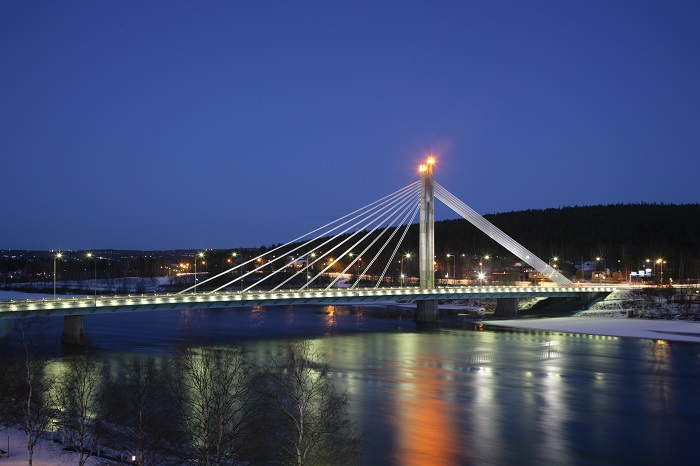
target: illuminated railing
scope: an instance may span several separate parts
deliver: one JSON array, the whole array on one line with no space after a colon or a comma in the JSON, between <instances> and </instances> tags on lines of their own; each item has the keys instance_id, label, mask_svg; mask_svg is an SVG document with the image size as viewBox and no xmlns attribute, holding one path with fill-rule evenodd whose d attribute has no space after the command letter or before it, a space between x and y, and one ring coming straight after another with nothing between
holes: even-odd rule
<instances>
[{"instance_id":1,"label":"illuminated railing","mask_svg":"<svg viewBox=\"0 0 700 466\"><path fill-rule=\"evenodd\" d=\"M590 285L569 287L469 286L458 286L428 289L406 287L398 288L373 288L357 289L255 291L178 294L160 294L135 296L79 297L48 299L8 300L0 302L0 315L14 312L86 310L88 314L96 309L108 309L137 310L141 307L148 306L150 310L175 306L187 305L208 307L213 304L257 305L261 302L310 303L326 299L346 300L348 302L362 302L364 298L380 298L386 301L392 301L400 299L455 299L473 297L487 297L530 296L535 297L570 296L585 293L609 293L620 287Z\"/></svg>"}]
</instances>

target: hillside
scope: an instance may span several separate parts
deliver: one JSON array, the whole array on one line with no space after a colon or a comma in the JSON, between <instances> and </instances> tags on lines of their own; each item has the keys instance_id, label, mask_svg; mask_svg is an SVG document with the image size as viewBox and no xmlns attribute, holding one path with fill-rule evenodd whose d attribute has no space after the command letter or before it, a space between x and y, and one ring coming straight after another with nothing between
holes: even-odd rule
<instances>
[{"instance_id":1,"label":"hillside","mask_svg":"<svg viewBox=\"0 0 700 466\"><path fill-rule=\"evenodd\" d=\"M595 206L569 207L489 214L483 216L544 260L557 257L565 264L571 265L600 257L611 270L633 271L645 266L647 259L654 260L660 257L667 261L668 271L678 278L696 278L700 276L700 204L674 205L652 204L616 204ZM436 222L436 255L440 257L448 253L478 256L501 254L504 250L493 241L466 221L461 219ZM417 248L417 239L410 247Z\"/></svg>"}]
</instances>

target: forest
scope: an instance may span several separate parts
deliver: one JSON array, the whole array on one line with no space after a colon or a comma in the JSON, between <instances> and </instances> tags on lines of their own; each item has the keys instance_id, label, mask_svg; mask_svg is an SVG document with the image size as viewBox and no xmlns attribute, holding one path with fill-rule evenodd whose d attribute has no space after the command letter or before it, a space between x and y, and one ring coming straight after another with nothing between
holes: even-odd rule
<instances>
[{"instance_id":1,"label":"forest","mask_svg":"<svg viewBox=\"0 0 700 466\"><path fill-rule=\"evenodd\" d=\"M232 276L256 269L256 273L245 280L258 280L258 274L270 274L282 268L286 259L306 262L308 255L317 259L310 271L344 272L369 277L383 276L391 283L398 283L402 274L408 277L417 277L418 225L414 224L396 235L393 228L378 231L384 238L374 244L371 237L359 244L348 240L352 232L332 238L319 238L309 242L283 243L253 247L222 249L151 251L66 251L58 261L54 251L0 251L0 287L12 288L20 284L32 284L30 289L48 292L52 290L55 269L59 292L78 288L91 279L99 280L98 288L106 293L128 292L127 279L139 278L137 292L155 291L155 283L147 278L169 276L171 289L182 289L195 268L203 277L216 275L232 267L241 266ZM663 204L615 204L609 205L567 207L488 214L485 218L546 262L554 262L566 276L575 277L580 263L596 260L596 267L626 279L632 272L654 267L654 274L659 275L653 264L662 262L665 280L673 279L673 283L696 282L700 276L700 204L671 205ZM492 272L512 268L519 260L464 219L439 221L435 223L435 258L438 277L450 276L467 280L485 268ZM349 254L338 261L338 254L353 245L354 257ZM280 280L295 272L290 268L279 275ZM303 274L294 279L290 284L306 282ZM380 248L387 238L391 238L385 249ZM249 262L266 253L257 263ZM376 259L365 272L365 265Z\"/></svg>"}]
</instances>

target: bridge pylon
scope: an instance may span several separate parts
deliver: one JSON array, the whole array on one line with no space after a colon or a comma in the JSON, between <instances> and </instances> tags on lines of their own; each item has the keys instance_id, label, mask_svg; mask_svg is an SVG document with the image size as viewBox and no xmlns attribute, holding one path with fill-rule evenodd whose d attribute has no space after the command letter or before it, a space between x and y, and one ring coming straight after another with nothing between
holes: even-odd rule
<instances>
[{"instance_id":1,"label":"bridge pylon","mask_svg":"<svg viewBox=\"0 0 700 466\"><path fill-rule=\"evenodd\" d=\"M431 155L424 164L420 165L419 170L421 179L420 200L419 247L419 273L421 289L435 289L435 276L434 229L434 169L435 159ZM416 322L437 322L437 300L418 301L415 317Z\"/></svg>"}]
</instances>

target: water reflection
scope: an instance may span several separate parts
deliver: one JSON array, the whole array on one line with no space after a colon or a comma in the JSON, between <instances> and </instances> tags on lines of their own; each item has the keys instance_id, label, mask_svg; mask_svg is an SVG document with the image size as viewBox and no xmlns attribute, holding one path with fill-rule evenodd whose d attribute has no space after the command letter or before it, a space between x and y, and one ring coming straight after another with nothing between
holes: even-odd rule
<instances>
[{"instance_id":1,"label":"water reflection","mask_svg":"<svg viewBox=\"0 0 700 466\"><path fill-rule=\"evenodd\" d=\"M253 306L249 312L249 321L250 325L253 329L262 327L265 323L266 315L266 310L261 306Z\"/></svg>"},{"instance_id":2,"label":"water reflection","mask_svg":"<svg viewBox=\"0 0 700 466\"><path fill-rule=\"evenodd\" d=\"M456 431L449 414L452 410L452 403L447 399L451 390L450 382L444 377L444 371L440 366L441 360L424 355L419 335L402 335L397 350L401 356L395 369L396 375L396 387L389 392L395 413L395 425L398 430L398 446L395 456L395 464L412 465L437 464L455 464L458 459Z\"/></svg>"},{"instance_id":3,"label":"water reflection","mask_svg":"<svg viewBox=\"0 0 700 466\"><path fill-rule=\"evenodd\" d=\"M335 314L336 312L336 306L325 306L323 309L324 336L330 336L335 334L335 330L337 330L338 325L338 321Z\"/></svg>"},{"instance_id":4,"label":"water reflection","mask_svg":"<svg viewBox=\"0 0 700 466\"><path fill-rule=\"evenodd\" d=\"M203 342L216 338L223 344L246 342L255 358L262 361L270 354L279 354L284 337L310 338L331 363L337 384L351 396L352 413L366 437L364 464L628 464L686 464L700 461L696 440L700 434L700 396L700 345L534 331L444 330L422 333L408 320L378 318L349 306L259 308L252 310L191 311L86 317L86 329L99 343L106 354L118 359L130 354L169 352L184 328L193 327Z\"/></svg>"}]
</instances>

